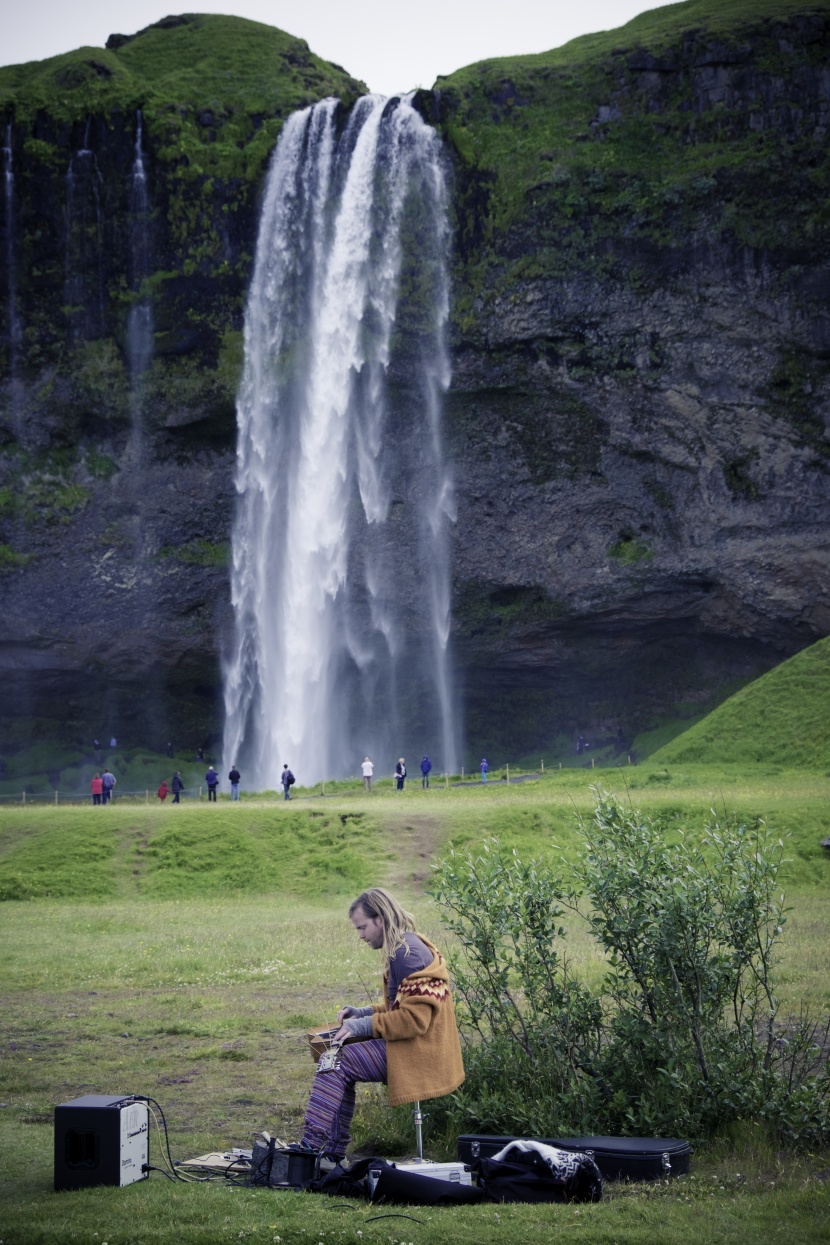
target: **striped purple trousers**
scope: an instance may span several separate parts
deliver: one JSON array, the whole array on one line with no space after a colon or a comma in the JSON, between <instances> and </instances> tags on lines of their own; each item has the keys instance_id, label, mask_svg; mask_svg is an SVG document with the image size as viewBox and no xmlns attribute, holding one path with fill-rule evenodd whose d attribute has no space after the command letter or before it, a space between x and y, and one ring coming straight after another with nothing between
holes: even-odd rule
<instances>
[{"instance_id":1,"label":"striped purple trousers","mask_svg":"<svg viewBox=\"0 0 830 1245\"><path fill-rule=\"evenodd\" d=\"M323 1150L338 1157L343 1156L350 1141L350 1127L355 1108L355 1082L387 1082L386 1042L379 1038L346 1044L341 1050L337 1069L331 1072L318 1072L315 1076L306 1112L302 1141L317 1150Z\"/></svg>"}]
</instances>

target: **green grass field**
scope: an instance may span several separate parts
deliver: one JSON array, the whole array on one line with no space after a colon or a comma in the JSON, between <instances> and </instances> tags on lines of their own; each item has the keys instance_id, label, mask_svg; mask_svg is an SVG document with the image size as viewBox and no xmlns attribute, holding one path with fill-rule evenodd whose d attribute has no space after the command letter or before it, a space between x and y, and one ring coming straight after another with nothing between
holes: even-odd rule
<instances>
[{"instance_id":1,"label":"green grass field","mask_svg":"<svg viewBox=\"0 0 830 1245\"><path fill-rule=\"evenodd\" d=\"M247 1144L257 1128L296 1138L312 1072L303 1031L330 1020L344 1001L363 1001L378 988L378 957L355 940L344 909L364 884L385 883L409 900L426 932L446 946L438 913L424 896L431 865L450 845L471 846L494 834L524 854L575 855L580 846L575 812L590 813L592 772L562 771L522 784L379 791L369 797L348 789L335 796L215 804L6 808L0 826L0 904L3 1037L0 1070L0 1238L5 1245L84 1240L94 1245L165 1241L257 1240L336 1245L340 1242L524 1241L560 1231L586 1242L824 1240L830 1230L829 1155L782 1154L748 1128L695 1156L692 1178L650 1186L610 1186L602 1205L406 1210L414 1219L372 1219L384 1210L310 1195L170 1184L157 1174L136 1186L56 1194L51 1190L53 1105L85 1093L147 1093L161 1102L170 1123L172 1152L177 1160L218 1147ZM663 820L695 832L712 806L765 817L790 838L785 882L791 907L779 976L785 1012L807 1000L816 1016L829 1008L830 859L819 846L830 821L830 779L818 773L762 767L653 766L601 775L608 785ZM400 1155L412 1149L409 1111L390 1112L374 1090L360 1099L355 1138L364 1147ZM581 976L598 979L602 963L585 934L573 928L571 954ZM454 1139L428 1131L428 1150L435 1158L454 1153ZM150 1161L158 1165L162 1152L153 1137Z\"/></svg>"}]
</instances>

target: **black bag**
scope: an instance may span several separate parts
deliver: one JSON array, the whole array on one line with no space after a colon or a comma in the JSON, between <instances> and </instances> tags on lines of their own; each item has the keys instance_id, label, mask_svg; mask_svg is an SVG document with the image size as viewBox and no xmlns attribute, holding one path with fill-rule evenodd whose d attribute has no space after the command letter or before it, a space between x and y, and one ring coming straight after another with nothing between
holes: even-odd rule
<instances>
[{"instance_id":1,"label":"black bag","mask_svg":"<svg viewBox=\"0 0 830 1245\"><path fill-rule=\"evenodd\" d=\"M540 1139L546 1144L562 1150L578 1151L589 1154L595 1161L604 1179L610 1181L627 1179L633 1181L653 1180L675 1175L685 1174L689 1171L692 1149L688 1141L675 1138L644 1138L601 1136ZM508 1136L465 1134L458 1138L458 1159L469 1164L475 1163L477 1159L490 1157L516 1138Z\"/></svg>"},{"instance_id":2,"label":"black bag","mask_svg":"<svg viewBox=\"0 0 830 1245\"><path fill-rule=\"evenodd\" d=\"M401 1170L380 1157L356 1160L347 1170L338 1164L330 1171L308 1185L309 1190L334 1196L357 1197L365 1198L369 1196L368 1172L379 1173L371 1198L373 1203L383 1202L404 1205L454 1205L481 1201L485 1196L484 1189Z\"/></svg>"},{"instance_id":3,"label":"black bag","mask_svg":"<svg viewBox=\"0 0 830 1245\"><path fill-rule=\"evenodd\" d=\"M479 1187L419 1174L411 1171L401 1171L392 1164L383 1162L379 1178L375 1185L371 1201L375 1203L381 1202L401 1205L446 1206L474 1203L483 1200L486 1191ZM376 1161L370 1165L375 1170L382 1165Z\"/></svg>"},{"instance_id":4,"label":"black bag","mask_svg":"<svg viewBox=\"0 0 830 1245\"><path fill-rule=\"evenodd\" d=\"M252 1153L250 1175L248 1181L249 1185L298 1189L307 1189L318 1174L319 1155L312 1151L306 1152L277 1148L272 1137L268 1142L260 1141L255 1142Z\"/></svg>"},{"instance_id":5,"label":"black bag","mask_svg":"<svg viewBox=\"0 0 830 1245\"><path fill-rule=\"evenodd\" d=\"M602 1177L596 1163L586 1154L556 1150L520 1149L514 1146L503 1159L487 1158L480 1159L476 1169L485 1192L491 1200L499 1202L528 1202L532 1203L553 1202L594 1202L602 1199ZM543 1150L549 1150L546 1158Z\"/></svg>"},{"instance_id":6,"label":"black bag","mask_svg":"<svg viewBox=\"0 0 830 1245\"><path fill-rule=\"evenodd\" d=\"M346 1169L339 1162L329 1171L315 1179L308 1186L310 1191L336 1196L367 1198L368 1194L367 1176L370 1167L387 1166L384 1160L372 1158L363 1158L355 1161Z\"/></svg>"}]
</instances>

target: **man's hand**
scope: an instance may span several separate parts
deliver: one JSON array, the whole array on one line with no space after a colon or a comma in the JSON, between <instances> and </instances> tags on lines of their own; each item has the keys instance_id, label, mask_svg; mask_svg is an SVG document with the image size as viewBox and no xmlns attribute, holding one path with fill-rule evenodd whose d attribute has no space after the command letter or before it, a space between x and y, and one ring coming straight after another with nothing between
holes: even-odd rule
<instances>
[{"instance_id":1,"label":"man's hand","mask_svg":"<svg viewBox=\"0 0 830 1245\"><path fill-rule=\"evenodd\" d=\"M354 1040L354 1036L350 1028L344 1022L339 1028L332 1038L332 1042L339 1044ZM342 1020L342 1015L337 1018Z\"/></svg>"}]
</instances>

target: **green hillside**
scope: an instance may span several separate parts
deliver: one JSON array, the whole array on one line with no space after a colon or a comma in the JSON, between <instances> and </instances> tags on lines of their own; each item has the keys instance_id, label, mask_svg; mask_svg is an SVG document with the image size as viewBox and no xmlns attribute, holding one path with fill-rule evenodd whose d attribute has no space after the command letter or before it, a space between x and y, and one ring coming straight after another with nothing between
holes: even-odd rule
<instances>
[{"instance_id":1,"label":"green hillside","mask_svg":"<svg viewBox=\"0 0 830 1245\"><path fill-rule=\"evenodd\" d=\"M438 80L443 130L469 180L461 178L459 196L476 223L459 225L472 292L484 298L495 280L499 290L514 288L518 280L565 272L610 274L621 261L614 246L669 248L687 244L697 236L766 248L825 245L830 164L827 143L794 121L758 122L770 80L787 84L781 114L786 117L795 94L793 36L804 42L807 63L797 73L820 72L826 53L826 24L830 0L688 0L643 14L619 29L588 35L545 53L492 59L466 67ZM742 66L743 98L729 102L711 95L707 65ZM474 327L468 309L458 299L455 310L463 329ZM654 275L645 263L636 275L646 289ZM491 251L498 251L501 263L488 275Z\"/></svg>"},{"instance_id":2,"label":"green hillside","mask_svg":"<svg viewBox=\"0 0 830 1245\"><path fill-rule=\"evenodd\" d=\"M54 123L79 121L90 115L130 113L141 107L147 128L154 134L158 156L198 177L204 173L256 177L273 146L286 115L331 94L352 101L367 89L341 69L315 56L304 41L273 27L238 17L188 14L165 18L134 35L111 35L106 48L82 48L41 61L0 68L0 115L13 115L16 124L30 122L42 112ZM31 155L45 155L43 139L36 138Z\"/></svg>"},{"instance_id":3,"label":"green hillside","mask_svg":"<svg viewBox=\"0 0 830 1245\"><path fill-rule=\"evenodd\" d=\"M830 636L804 650L738 692L701 721L650 757L651 764L688 763L727 763L742 764L762 762L815 769L830 766L830 641Z\"/></svg>"}]
</instances>

